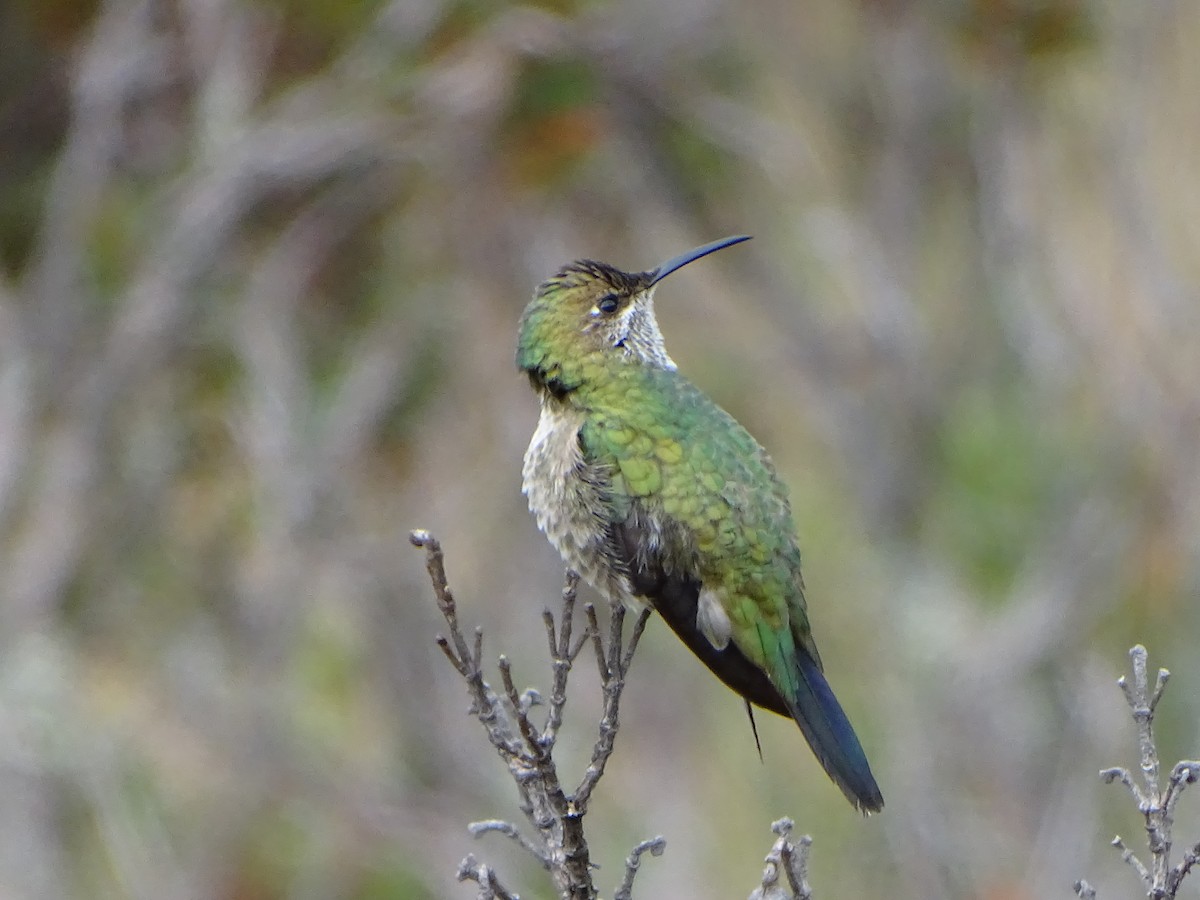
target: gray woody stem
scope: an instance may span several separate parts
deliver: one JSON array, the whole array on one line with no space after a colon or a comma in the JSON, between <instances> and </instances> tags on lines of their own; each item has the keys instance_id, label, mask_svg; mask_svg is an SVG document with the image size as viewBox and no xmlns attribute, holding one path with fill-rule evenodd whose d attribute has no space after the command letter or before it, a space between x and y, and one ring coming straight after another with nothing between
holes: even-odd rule
<instances>
[{"instance_id":1,"label":"gray woody stem","mask_svg":"<svg viewBox=\"0 0 1200 900\"><path fill-rule=\"evenodd\" d=\"M410 534L411 543L425 550L426 564L438 606L448 626L448 637L439 636L436 641L468 687L472 711L484 727L490 742L506 763L520 794L522 811L538 838L528 839L514 824L498 820L475 822L469 828L476 837L492 831L505 835L531 854L549 872L560 897L566 900L595 900L598 895L592 880L592 865L583 826L589 800L614 749L619 723L619 707L627 673L649 616L648 608L638 615L627 643L624 638L624 608L614 607L606 641L593 607L586 606L587 631L573 640L572 627L578 576L568 572L562 596L563 608L558 623L549 609L543 614L552 665L552 684L545 723L539 727L531 717L532 708L544 704L537 690L517 691L510 662L501 655L498 665L502 690L498 694L484 678L482 668L482 631L476 628L470 643L462 633L455 600L447 582L441 545L430 533L418 530ZM603 712L590 763L573 794L564 789L552 755L563 716L570 670L585 645L592 644L600 672L603 694ZM479 884L478 900L506 900L517 897L503 886L492 869L469 856L461 863L457 877ZM626 861L625 873L616 897L631 900L632 885L644 851L661 856L666 842L660 836L636 846Z\"/></svg>"},{"instance_id":2,"label":"gray woody stem","mask_svg":"<svg viewBox=\"0 0 1200 900\"><path fill-rule=\"evenodd\" d=\"M804 834L795 843L790 836L795 823L790 819L784 818L772 823L772 830L779 836L765 860L766 864L760 886L751 893L749 900L812 900L812 893L807 878L807 864L812 838Z\"/></svg>"},{"instance_id":3,"label":"gray woody stem","mask_svg":"<svg viewBox=\"0 0 1200 900\"><path fill-rule=\"evenodd\" d=\"M1143 863L1118 835L1111 843L1121 852L1123 858L1137 873L1150 900L1174 900L1181 882L1200 859L1200 842L1191 847L1176 866L1171 865L1172 835L1175 807L1186 786L1200 780L1200 762L1184 760L1174 765L1164 788L1160 789L1160 762L1153 732L1154 713L1169 678L1167 669L1159 669L1152 689L1147 674L1147 651L1139 644L1130 650L1133 672L1132 685L1123 675L1118 681L1135 722L1140 755L1141 785L1128 769L1119 767L1102 770L1099 775L1108 783L1120 782L1128 789L1145 821L1150 864ZM1096 893L1091 885L1081 880L1074 885L1077 895L1085 900L1094 900Z\"/></svg>"}]
</instances>

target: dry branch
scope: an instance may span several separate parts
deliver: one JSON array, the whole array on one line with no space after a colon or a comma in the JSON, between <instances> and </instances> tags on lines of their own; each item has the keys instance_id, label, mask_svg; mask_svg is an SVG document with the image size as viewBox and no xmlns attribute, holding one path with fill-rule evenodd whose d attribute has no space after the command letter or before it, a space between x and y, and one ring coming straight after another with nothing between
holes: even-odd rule
<instances>
[{"instance_id":1,"label":"dry branch","mask_svg":"<svg viewBox=\"0 0 1200 900\"><path fill-rule=\"evenodd\" d=\"M1179 863L1171 866L1171 856L1175 807L1186 786L1200 780L1200 761L1180 761L1173 768L1164 787L1160 788L1160 761L1153 731L1154 714L1169 678L1169 670L1159 669L1152 688L1147 675L1147 652L1143 646L1137 645L1130 650L1134 678L1132 685L1123 675L1118 681L1135 722L1140 759L1141 781L1136 780L1128 769L1117 767L1102 770L1099 775L1106 783L1119 782L1128 789L1144 819L1150 860L1148 866L1117 835L1111 844L1121 852L1122 859L1136 871L1150 900L1173 900L1181 883L1200 858L1200 841L1188 849ZM1081 880L1075 883L1076 894L1085 900L1094 900L1097 892L1088 882Z\"/></svg>"},{"instance_id":2,"label":"dry branch","mask_svg":"<svg viewBox=\"0 0 1200 900\"><path fill-rule=\"evenodd\" d=\"M502 692L495 691L485 679L482 668L483 634L476 628L469 643L462 631L455 600L447 582L440 543L426 531L413 531L410 542L426 551L426 563L437 602L448 628L448 636L438 636L438 644L466 684L471 698L470 710L484 726L488 740L507 764L521 797L520 809L538 836L529 838L510 822L495 820L477 822L468 827L474 836L495 832L510 838L534 857L550 874L560 897L593 900L597 895L583 822L591 795L602 778L619 730L619 709L626 678L650 612L641 610L626 641L624 633L624 608L614 608L606 635L591 604L585 607L587 630L579 637L572 633L578 576L567 573L562 596L562 611L557 621L549 609L543 613L552 667L552 686L545 720L539 726L530 713L545 703L536 690L517 691L508 659L501 655L498 662ZM553 753L567 698L568 676L582 649L591 644L599 667L603 694L603 711L590 761L576 789L565 790ZM479 899L516 897L502 885L493 869L468 856L459 867L459 879L477 882ZM666 840L660 836L638 844L629 855L616 897L631 900L633 882L645 852L661 856Z\"/></svg>"},{"instance_id":3,"label":"dry branch","mask_svg":"<svg viewBox=\"0 0 1200 900\"><path fill-rule=\"evenodd\" d=\"M766 865L760 886L751 893L749 900L812 900L812 892L807 880L807 865L812 838L804 834L795 843L790 836L795 823L790 819L784 818L772 823L772 830L779 836L765 860Z\"/></svg>"}]
</instances>

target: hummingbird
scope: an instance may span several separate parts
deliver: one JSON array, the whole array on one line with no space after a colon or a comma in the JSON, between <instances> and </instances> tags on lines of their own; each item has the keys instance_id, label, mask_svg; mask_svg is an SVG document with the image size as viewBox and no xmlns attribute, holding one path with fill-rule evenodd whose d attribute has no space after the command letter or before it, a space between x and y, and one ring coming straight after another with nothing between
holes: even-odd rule
<instances>
[{"instance_id":1,"label":"hummingbird","mask_svg":"<svg viewBox=\"0 0 1200 900\"><path fill-rule=\"evenodd\" d=\"M856 735L825 677L808 618L798 543L787 491L765 449L733 418L683 375L667 352L654 310L654 289L667 275L713 252L750 239L735 235L686 251L651 270L630 273L586 258L568 264L539 286L520 319L517 362L540 399L540 416L523 462L523 491L538 525L569 566L607 600L639 608L648 602L685 644L715 674L747 702L794 720L826 772L855 807L866 814L882 810L884 800Z\"/></svg>"}]
</instances>

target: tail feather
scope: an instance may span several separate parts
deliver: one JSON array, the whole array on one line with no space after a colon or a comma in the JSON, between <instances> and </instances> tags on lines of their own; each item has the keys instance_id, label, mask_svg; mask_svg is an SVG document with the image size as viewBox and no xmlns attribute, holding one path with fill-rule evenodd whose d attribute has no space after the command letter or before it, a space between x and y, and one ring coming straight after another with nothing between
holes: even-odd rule
<instances>
[{"instance_id":1,"label":"tail feather","mask_svg":"<svg viewBox=\"0 0 1200 900\"><path fill-rule=\"evenodd\" d=\"M855 807L865 813L878 812L883 808L884 799L872 773L864 751L849 721L815 660L802 649L796 655L798 679L794 696L786 698L793 717L823 768Z\"/></svg>"}]
</instances>

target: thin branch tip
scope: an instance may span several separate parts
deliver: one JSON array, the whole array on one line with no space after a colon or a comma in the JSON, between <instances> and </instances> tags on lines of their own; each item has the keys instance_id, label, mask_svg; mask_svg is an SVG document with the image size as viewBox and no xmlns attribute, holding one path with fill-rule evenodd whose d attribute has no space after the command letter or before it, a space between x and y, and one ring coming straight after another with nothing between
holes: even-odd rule
<instances>
[{"instance_id":1,"label":"thin branch tip","mask_svg":"<svg viewBox=\"0 0 1200 900\"><path fill-rule=\"evenodd\" d=\"M633 882L640 867L642 857L647 851L654 857L661 857L666 847L666 839L660 835L651 839L645 840L634 847L626 860L625 873L621 883L614 895L614 900L632 900L632 890Z\"/></svg>"},{"instance_id":2,"label":"thin branch tip","mask_svg":"<svg viewBox=\"0 0 1200 900\"><path fill-rule=\"evenodd\" d=\"M803 835L794 841L791 837L795 822L790 818L784 817L772 823L771 830L778 836L764 860L765 865L760 884L750 896L751 900L811 900L812 894L807 878L808 859L812 841L808 835Z\"/></svg>"},{"instance_id":3,"label":"thin branch tip","mask_svg":"<svg viewBox=\"0 0 1200 900\"><path fill-rule=\"evenodd\" d=\"M528 838L510 822L489 819L468 826L475 837L491 832L502 833L531 853L550 874L560 897L596 898L591 857L582 826L590 798L614 749L618 728L619 703L629 662L649 611L641 615L628 644L623 639L624 610L614 608L609 631L602 631L594 605L585 605L586 627L577 635L573 619L579 575L568 570L564 576L560 612L545 609L541 614L551 665L552 688L545 698L536 688L517 689L511 659L503 653L496 659L500 682L494 690L482 675L484 629L464 630L445 576L443 555L435 538L424 530L413 530L409 541L426 550L426 567L440 612L446 621L446 635L437 635L437 643L466 683L472 711L505 764L520 793L519 807L532 829ZM593 647L602 680L603 712L589 765L574 793L566 792L552 753L563 718L569 673L578 654L589 644ZM502 886L491 868L468 855L459 868L459 878L480 884L478 897L505 900L516 896ZM631 900L631 882L642 854L661 855L666 842L659 836L636 846L628 859L625 881L616 897ZM545 723L538 727L529 715L533 706L548 706Z\"/></svg>"},{"instance_id":4,"label":"thin branch tip","mask_svg":"<svg viewBox=\"0 0 1200 900\"><path fill-rule=\"evenodd\" d=\"M1171 856L1175 808L1186 786L1200 780L1200 762L1185 760L1175 763L1166 779L1162 778L1162 764L1154 733L1156 708L1170 679L1169 669L1159 667L1152 684L1148 676L1148 653L1143 645L1137 644L1129 650L1131 676L1123 675L1116 679L1136 728L1136 745L1139 762L1138 768L1112 767L1100 770L1099 775L1106 783L1121 782L1128 789L1143 820L1148 854L1144 863L1118 834L1110 843L1120 854L1123 861L1135 871L1150 900L1175 900L1180 884L1200 859L1200 844L1185 853L1181 862L1172 867ZM1082 898L1095 898L1095 891L1085 880L1075 883L1075 891Z\"/></svg>"}]
</instances>

